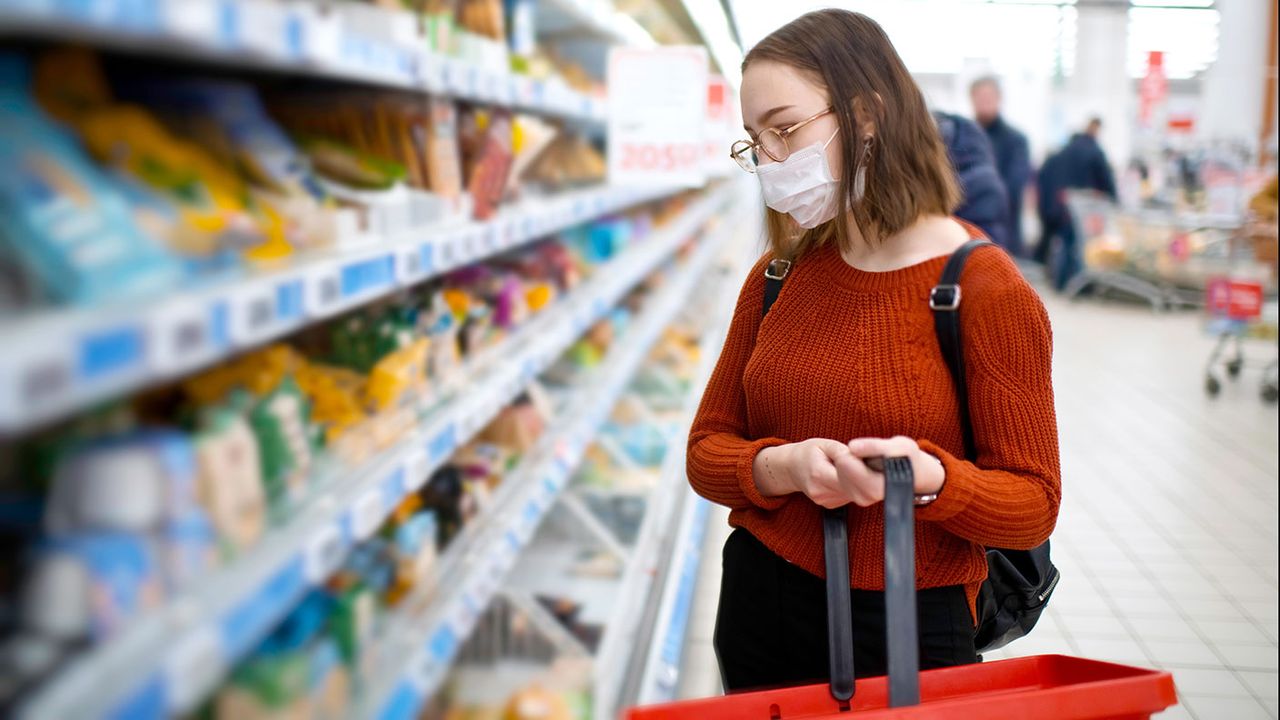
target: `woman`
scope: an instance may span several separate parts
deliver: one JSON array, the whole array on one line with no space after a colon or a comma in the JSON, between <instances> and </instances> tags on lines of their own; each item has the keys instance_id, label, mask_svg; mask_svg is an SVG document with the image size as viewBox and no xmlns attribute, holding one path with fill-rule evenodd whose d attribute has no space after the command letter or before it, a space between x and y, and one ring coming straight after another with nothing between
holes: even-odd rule
<instances>
[{"instance_id":1,"label":"woman","mask_svg":"<svg viewBox=\"0 0 1280 720\"><path fill-rule=\"evenodd\" d=\"M768 211L771 251L757 263L744 284L723 350L691 430L687 473L696 492L731 509L715 642L727 690L821 681L828 673L820 507L848 506L856 671L859 677L885 673L883 577L883 476L868 466L876 457L907 456L915 474L918 600L923 668L975 663L973 602L986 573L984 546L1027 549L1043 543L1055 525L1059 502L1058 446L1050 376L1051 338L1046 311L1007 255L994 247L975 250L964 271L961 321L977 457L965 461L955 390L937 343L927 300L948 255L977 233L949 217L960 199L954 175L921 94L879 25L861 14L829 9L805 15L770 35L749 52L743 64L742 108L749 139L734 145L734 158L759 176ZM774 257L793 261L776 302L762 321L764 274Z\"/></svg>"}]
</instances>

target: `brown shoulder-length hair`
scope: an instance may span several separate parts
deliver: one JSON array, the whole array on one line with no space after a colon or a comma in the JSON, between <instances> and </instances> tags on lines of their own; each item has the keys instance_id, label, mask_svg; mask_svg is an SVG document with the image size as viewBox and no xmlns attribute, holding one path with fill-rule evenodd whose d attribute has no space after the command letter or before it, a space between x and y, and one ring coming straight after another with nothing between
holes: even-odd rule
<instances>
[{"instance_id":1,"label":"brown shoulder-length hair","mask_svg":"<svg viewBox=\"0 0 1280 720\"><path fill-rule=\"evenodd\" d=\"M951 214L960 202L960 190L936 125L916 83L880 25L862 13L829 9L807 13L770 34L747 53L742 66L744 71L754 61L769 60L788 65L820 81L828 91L842 140L843 170L838 192L865 237L876 239L892 236L926 214ZM769 242L776 257L793 258L833 240L844 250L850 242L847 212L841 212L831 221L797 235L798 228L785 215L767 208ZM867 165L864 197L856 203L853 198L853 180L862 160L864 141L855 118L854 101L874 121L875 135Z\"/></svg>"}]
</instances>

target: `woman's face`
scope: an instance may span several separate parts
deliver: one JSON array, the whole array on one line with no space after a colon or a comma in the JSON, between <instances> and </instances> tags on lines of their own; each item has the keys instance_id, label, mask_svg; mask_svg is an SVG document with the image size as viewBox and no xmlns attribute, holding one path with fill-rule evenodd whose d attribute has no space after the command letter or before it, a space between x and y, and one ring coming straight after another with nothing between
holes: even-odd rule
<instances>
[{"instance_id":1,"label":"woman's face","mask_svg":"<svg viewBox=\"0 0 1280 720\"><path fill-rule=\"evenodd\" d=\"M745 129L753 141L757 139L760 132L769 127L780 131L807 119L831 105L826 89L804 74L789 65L767 60L758 60L749 64L744 72L740 96ZM831 139L826 149L827 158L833 177L840 178L842 170L842 138L836 135L837 123L834 114L829 113L797 130L785 139L792 153L815 143L825 143ZM758 164L763 165L774 162L764 152L757 152Z\"/></svg>"}]
</instances>

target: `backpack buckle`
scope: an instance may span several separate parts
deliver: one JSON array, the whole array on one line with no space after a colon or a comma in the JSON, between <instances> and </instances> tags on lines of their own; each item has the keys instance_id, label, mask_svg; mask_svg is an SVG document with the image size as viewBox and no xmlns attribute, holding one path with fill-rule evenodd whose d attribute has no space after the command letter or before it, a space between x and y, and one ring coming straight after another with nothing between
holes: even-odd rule
<instances>
[{"instance_id":1,"label":"backpack buckle","mask_svg":"<svg viewBox=\"0 0 1280 720\"><path fill-rule=\"evenodd\" d=\"M956 284L945 284L932 287L929 297L929 306L931 310L956 311L961 303L961 287Z\"/></svg>"},{"instance_id":2,"label":"backpack buckle","mask_svg":"<svg viewBox=\"0 0 1280 720\"><path fill-rule=\"evenodd\" d=\"M773 280L783 280L789 273L793 263L789 260L781 259L772 259L765 268L765 278Z\"/></svg>"}]
</instances>

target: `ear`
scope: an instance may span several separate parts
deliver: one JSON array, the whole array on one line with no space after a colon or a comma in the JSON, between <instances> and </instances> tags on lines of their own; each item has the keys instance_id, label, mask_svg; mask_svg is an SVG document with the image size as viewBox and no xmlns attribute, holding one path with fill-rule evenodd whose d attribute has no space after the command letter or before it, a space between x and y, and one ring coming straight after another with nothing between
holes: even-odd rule
<instances>
[{"instance_id":1,"label":"ear","mask_svg":"<svg viewBox=\"0 0 1280 720\"><path fill-rule=\"evenodd\" d=\"M853 101L853 111L855 120L858 127L858 133L859 137L875 136L877 131L877 118L883 116L884 106L884 101L878 93L872 93L871 102L874 104L870 107L861 97L855 97Z\"/></svg>"}]
</instances>

